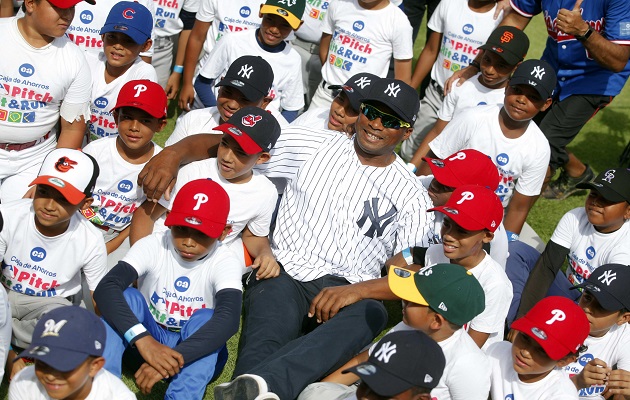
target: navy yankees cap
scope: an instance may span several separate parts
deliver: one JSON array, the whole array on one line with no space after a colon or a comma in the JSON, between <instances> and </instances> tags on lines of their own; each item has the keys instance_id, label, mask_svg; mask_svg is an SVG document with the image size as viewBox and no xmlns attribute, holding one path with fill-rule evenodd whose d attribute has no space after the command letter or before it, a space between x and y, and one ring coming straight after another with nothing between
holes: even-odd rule
<instances>
[{"instance_id":1,"label":"navy yankees cap","mask_svg":"<svg viewBox=\"0 0 630 400\"><path fill-rule=\"evenodd\" d=\"M247 55L238 58L231 64L223 79L215 86L229 86L237 89L250 101L257 101L268 95L271 89L274 78L274 73L269 63L260 56L255 56Z\"/></svg>"},{"instance_id":2,"label":"navy yankees cap","mask_svg":"<svg viewBox=\"0 0 630 400\"><path fill-rule=\"evenodd\" d=\"M368 361L343 371L343 373L351 372L359 376L363 382L368 385L370 389L379 395L388 397L397 395L413 387L432 389L436 387L442 376L445 366L445 357L439 344L423 332L416 330L406 330L387 334L376 345Z\"/></svg>"},{"instance_id":3,"label":"navy yankees cap","mask_svg":"<svg viewBox=\"0 0 630 400\"><path fill-rule=\"evenodd\" d=\"M249 106L240 109L229 118L227 122L215 127L214 129L225 133L233 137L247 154L256 154L264 151L268 152L272 149L280 135L281 131L280 125L272 114L260 108Z\"/></svg>"},{"instance_id":4,"label":"navy yankees cap","mask_svg":"<svg viewBox=\"0 0 630 400\"><path fill-rule=\"evenodd\" d=\"M596 298L602 308L609 311L617 311L623 309L630 310L630 291L627 289L630 284L630 266L618 264L607 264L597 267L587 279L581 284L571 288L572 289L582 288L585 289Z\"/></svg>"},{"instance_id":5,"label":"navy yankees cap","mask_svg":"<svg viewBox=\"0 0 630 400\"><path fill-rule=\"evenodd\" d=\"M101 35L110 32L120 32L126 34L137 44L144 44L151 36L153 25L153 17L150 11L143 5L137 2L126 1L122 1L115 4L110 11L106 21L100 32Z\"/></svg>"},{"instance_id":6,"label":"navy yankees cap","mask_svg":"<svg viewBox=\"0 0 630 400\"><path fill-rule=\"evenodd\" d=\"M415 122L420 105L418 94L414 88L400 80L388 78L381 78L371 85L370 91L363 102L378 102L384 104L394 111L399 118L406 122L411 123Z\"/></svg>"},{"instance_id":7,"label":"navy yankees cap","mask_svg":"<svg viewBox=\"0 0 630 400\"><path fill-rule=\"evenodd\" d=\"M381 78L371 73L362 72L355 75L346 81L344 85L332 85L328 86L329 89L338 90L343 90L348 98L351 106L358 114L360 111L360 106L362 101L368 94L373 83L374 83Z\"/></svg>"},{"instance_id":8,"label":"navy yankees cap","mask_svg":"<svg viewBox=\"0 0 630 400\"><path fill-rule=\"evenodd\" d=\"M541 98L545 100L553 96L557 81L557 77L555 71L551 65L542 60L535 59L531 59L523 62L517 67L509 81L509 85L515 85L522 84L531 86L535 88L541 97Z\"/></svg>"},{"instance_id":9,"label":"navy yankees cap","mask_svg":"<svg viewBox=\"0 0 630 400\"><path fill-rule=\"evenodd\" d=\"M17 357L27 357L42 361L56 370L63 372L68 372L74 370L90 356L95 356L99 357L103 355L106 337L106 332L104 324L95 314L77 306L62 306L43 315L34 328L31 345Z\"/></svg>"},{"instance_id":10,"label":"navy yankees cap","mask_svg":"<svg viewBox=\"0 0 630 400\"><path fill-rule=\"evenodd\" d=\"M593 189L600 193L606 200L617 203L625 201L630 203L630 170L623 168L616 168L614 169L609 169L600 173L597 177L590 182L586 182L576 185L577 188L584 189Z\"/></svg>"}]
</instances>

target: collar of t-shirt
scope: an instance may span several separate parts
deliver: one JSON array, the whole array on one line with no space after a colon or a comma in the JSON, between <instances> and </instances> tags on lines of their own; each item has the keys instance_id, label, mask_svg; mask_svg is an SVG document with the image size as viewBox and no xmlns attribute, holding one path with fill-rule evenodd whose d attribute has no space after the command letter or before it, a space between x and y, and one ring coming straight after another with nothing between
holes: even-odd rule
<instances>
[{"instance_id":1,"label":"collar of t-shirt","mask_svg":"<svg viewBox=\"0 0 630 400\"><path fill-rule=\"evenodd\" d=\"M262 49L268 52L274 53L281 52L285 49L287 43L283 41L278 44L279 45L274 46L270 46L260 41L259 36L260 27L255 32L255 37L258 44Z\"/></svg>"}]
</instances>

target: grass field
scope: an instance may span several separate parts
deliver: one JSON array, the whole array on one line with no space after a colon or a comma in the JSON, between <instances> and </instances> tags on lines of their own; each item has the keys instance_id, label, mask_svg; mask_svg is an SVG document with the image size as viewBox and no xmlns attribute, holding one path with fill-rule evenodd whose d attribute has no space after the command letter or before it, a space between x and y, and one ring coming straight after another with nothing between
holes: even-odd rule
<instances>
[{"instance_id":1,"label":"grass field","mask_svg":"<svg viewBox=\"0 0 630 400\"><path fill-rule=\"evenodd\" d=\"M595 171L599 172L606 168L617 165L618 157L630 139L630 134L628 130L630 126L630 97L627 87L610 105L591 120L569 148L582 160L590 164ZM548 240L561 216L569 210L584 205L585 195L578 195L563 201L551 201L543 199L539 200L530 213L528 222L544 241ZM530 50L527 58L539 58L544 48L547 33L541 17L534 18L526 30L531 42ZM212 389L215 384L229 380L233 369L238 341L238 333L228 343L230 358L220 378L207 389L205 399L213 399ZM133 380L133 372L127 371L123 377L128 386L137 393L139 399L162 399L167 385L159 383L153 388L153 393L147 396L140 394ZM155 137L155 141L161 145L165 142L172 131L178 112L174 101L169 110L169 122L167 128ZM390 326L401 320L399 303L395 302L388 305L390 312ZM415 59L420 53L424 43L424 24L414 47ZM0 389L0 398L7 398L7 382L5 378Z\"/></svg>"}]
</instances>

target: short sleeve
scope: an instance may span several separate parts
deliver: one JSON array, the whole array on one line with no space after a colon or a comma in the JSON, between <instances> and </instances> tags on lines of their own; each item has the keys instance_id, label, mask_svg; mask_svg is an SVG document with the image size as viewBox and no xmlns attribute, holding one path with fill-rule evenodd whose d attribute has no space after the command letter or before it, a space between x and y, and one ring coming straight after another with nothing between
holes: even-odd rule
<instances>
[{"instance_id":1,"label":"short sleeve","mask_svg":"<svg viewBox=\"0 0 630 400\"><path fill-rule=\"evenodd\" d=\"M630 7L628 4L627 0L615 0L607 2L606 14L604 18L605 22L604 27L604 34L605 38L615 43L623 45L630 45Z\"/></svg>"},{"instance_id":2,"label":"short sleeve","mask_svg":"<svg viewBox=\"0 0 630 400\"><path fill-rule=\"evenodd\" d=\"M466 126L469 119L463 116L469 113L462 113L459 117L451 121L437 137L428 144L431 150L437 157L442 159L460 150L467 148L468 138L468 134L471 130Z\"/></svg>"},{"instance_id":3,"label":"short sleeve","mask_svg":"<svg viewBox=\"0 0 630 400\"><path fill-rule=\"evenodd\" d=\"M516 180L515 190L521 194L527 196L536 196L540 194L549 163L550 155L550 148L546 139L544 139L544 145L542 141L534 153L535 156L527 159L529 162L523 169L521 176Z\"/></svg>"},{"instance_id":4,"label":"short sleeve","mask_svg":"<svg viewBox=\"0 0 630 400\"><path fill-rule=\"evenodd\" d=\"M525 17L530 18L542 12L542 0L511 0L510 2L513 10Z\"/></svg>"},{"instance_id":5,"label":"short sleeve","mask_svg":"<svg viewBox=\"0 0 630 400\"><path fill-rule=\"evenodd\" d=\"M458 358L454 366L450 370L445 383L449 390L452 400L487 400L490 389L490 380L491 372L489 360L483 354L467 353Z\"/></svg>"},{"instance_id":6,"label":"short sleeve","mask_svg":"<svg viewBox=\"0 0 630 400\"><path fill-rule=\"evenodd\" d=\"M336 2L334 1L329 2L329 6L328 10L325 15L321 25L322 34L323 33L332 35L335 25L335 6Z\"/></svg>"},{"instance_id":7,"label":"short sleeve","mask_svg":"<svg viewBox=\"0 0 630 400\"><path fill-rule=\"evenodd\" d=\"M271 221L276 205L278 197L277 191L274 185L269 182L269 185L266 185L262 188L265 193L261 193L259 198L260 204L259 213L254 218L247 222L247 226L253 235L263 237L269 235Z\"/></svg>"},{"instance_id":8,"label":"short sleeve","mask_svg":"<svg viewBox=\"0 0 630 400\"><path fill-rule=\"evenodd\" d=\"M231 44L231 40L234 36L241 37L237 35L225 35L222 39L217 42L210 53L208 58L199 72L200 75L208 79L217 79L230 63L229 56L229 51Z\"/></svg>"},{"instance_id":9,"label":"short sleeve","mask_svg":"<svg viewBox=\"0 0 630 400\"><path fill-rule=\"evenodd\" d=\"M68 89L63 99L63 103L80 104L89 103L91 100L91 95L92 79L88 64L82 51L78 51L73 55L77 57L79 66L77 72Z\"/></svg>"},{"instance_id":10,"label":"short sleeve","mask_svg":"<svg viewBox=\"0 0 630 400\"><path fill-rule=\"evenodd\" d=\"M140 277L145 275L155 268L160 262L158 259L160 254L162 254L162 249L160 245L160 239L167 235L152 234L141 239L134 244L123 258L121 261L126 262L134 268Z\"/></svg>"},{"instance_id":11,"label":"short sleeve","mask_svg":"<svg viewBox=\"0 0 630 400\"><path fill-rule=\"evenodd\" d=\"M574 234L578 234L578 229L580 222L580 215L579 211L584 208L580 207L567 212L560 220L555 229L550 240L559 245L565 248L570 249L574 239ZM584 218L586 217L584 213L580 213Z\"/></svg>"},{"instance_id":12,"label":"short sleeve","mask_svg":"<svg viewBox=\"0 0 630 400\"><path fill-rule=\"evenodd\" d=\"M454 0L441 0L438 5L427 24L427 27L433 31L439 33L443 33L444 29L444 23L447 17L447 10L449 3Z\"/></svg>"},{"instance_id":13,"label":"short sleeve","mask_svg":"<svg viewBox=\"0 0 630 400\"><path fill-rule=\"evenodd\" d=\"M107 272L107 253L105 243L102 239L99 231L90 237L91 243L86 243L86 252L83 257L84 263L82 269L85 275L88 286L91 291L95 290L98 284ZM91 224L86 219L86 223Z\"/></svg>"}]
</instances>

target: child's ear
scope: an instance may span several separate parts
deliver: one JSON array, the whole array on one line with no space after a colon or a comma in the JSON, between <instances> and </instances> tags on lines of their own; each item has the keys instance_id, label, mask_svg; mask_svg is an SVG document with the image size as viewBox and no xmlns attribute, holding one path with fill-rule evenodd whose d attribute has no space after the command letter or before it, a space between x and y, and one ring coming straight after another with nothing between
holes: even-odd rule
<instances>
[{"instance_id":1,"label":"child's ear","mask_svg":"<svg viewBox=\"0 0 630 400\"><path fill-rule=\"evenodd\" d=\"M492 232L486 229L485 231L484 229L484 236L482 240L485 243L489 243L493 240L494 236L494 232Z\"/></svg>"},{"instance_id":2,"label":"child's ear","mask_svg":"<svg viewBox=\"0 0 630 400\"><path fill-rule=\"evenodd\" d=\"M553 98L548 98L545 102L541 109L540 108L540 112L543 112L547 110L551 105L553 100L551 99Z\"/></svg>"},{"instance_id":3,"label":"child's ear","mask_svg":"<svg viewBox=\"0 0 630 400\"><path fill-rule=\"evenodd\" d=\"M619 317L616 323L620 326L626 323L630 322L630 312L622 312L624 313L620 313Z\"/></svg>"},{"instance_id":4,"label":"child's ear","mask_svg":"<svg viewBox=\"0 0 630 400\"><path fill-rule=\"evenodd\" d=\"M115 123L118 125L119 111L119 109L116 109L112 110L112 115L114 118Z\"/></svg>"},{"instance_id":5,"label":"child's ear","mask_svg":"<svg viewBox=\"0 0 630 400\"><path fill-rule=\"evenodd\" d=\"M90 364L89 373L90 377L94 378L97 373L103 368L105 361L106 360L102 357L97 357L92 360Z\"/></svg>"},{"instance_id":6,"label":"child's ear","mask_svg":"<svg viewBox=\"0 0 630 400\"><path fill-rule=\"evenodd\" d=\"M84 199L83 203L80 208L81 210L85 210L89 208L93 202L94 201L93 197L89 196L88 196Z\"/></svg>"},{"instance_id":7,"label":"child's ear","mask_svg":"<svg viewBox=\"0 0 630 400\"><path fill-rule=\"evenodd\" d=\"M576 361L579 355L575 354L569 354L557 362L556 365L557 367L562 368Z\"/></svg>"},{"instance_id":8,"label":"child's ear","mask_svg":"<svg viewBox=\"0 0 630 400\"><path fill-rule=\"evenodd\" d=\"M164 118L159 119L159 126L156 132L161 132L166 126L168 122L168 121L166 117Z\"/></svg>"},{"instance_id":9,"label":"child's ear","mask_svg":"<svg viewBox=\"0 0 630 400\"><path fill-rule=\"evenodd\" d=\"M270 160L271 156L269 152L262 152L259 156L257 162L256 160L256 164L261 164L266 162Z\"/></svg>"},{"instance_id":10,"label":"child's ear","mask_svg":"<svg viewBox=\"0 0 630 400\"><path fill-rule=\"evenodd\" d=\"M266 97L263 97L262 101L259 105L258 107L262 109L266 109L266 108L270 103L273 99L273 98L269 96L264 96Z\"/></svg>"},{"instance_id":11,"label":"child's ear","mask_svg":"<svg viewBox=\"0 0 630 400\"><path fill-rule=\"evenodd\" d=\"M32 13L36 4L36 1L34 0L24 0L23 5L24 3L25 13Z\"/></svg>"},{"instance_id":12,"label":"child's ear","mask_svg":"<svg viewBox=\"0 0 630 400\"><path fill-rule=\"evenodd\" d=\"M413 131L413 127L408 127L410 128L406 128L406 130L403 136L402 140L407 140L410 136Z\"/></svg>"},{"instance_id":13,"label":"child's ear","mask_svg":"<svg viewBox=\"0 0 630 400\"><path fill-rule=\"evenodd\" d=\"M624 215L624 220L626 220L630 219L630 203L627 203L626 211Z\"/></svg>"},{"instance_id":14,"label":"child's ear","mask_svg":"<svg viewBox=\"0 0 630 400\"><path fill-rule=\"evenodd\" d=\"M232 224L226 224L226 225L221 235L217 240L222 241L223 241L228 234L232 231Z\"/></svg>"},{"instance_id":15,"label":"child's ear","mask_svg":"<svg viewBox=\"0 0 630 400\"><path fill-rule=\"evenodd\" d=\"M145 52L149 50L151 48L152 44L152 40L150 37L143 45L141 48L141 52Z\"/></svg>"}]
</instances>

